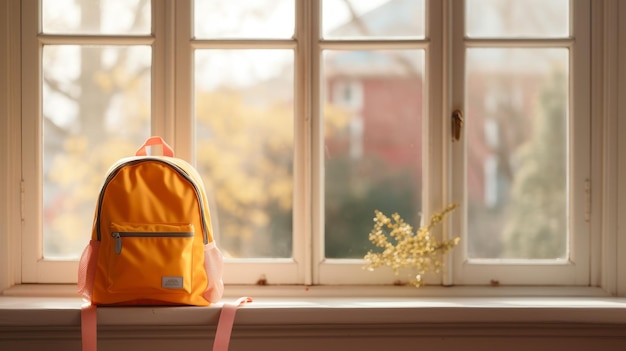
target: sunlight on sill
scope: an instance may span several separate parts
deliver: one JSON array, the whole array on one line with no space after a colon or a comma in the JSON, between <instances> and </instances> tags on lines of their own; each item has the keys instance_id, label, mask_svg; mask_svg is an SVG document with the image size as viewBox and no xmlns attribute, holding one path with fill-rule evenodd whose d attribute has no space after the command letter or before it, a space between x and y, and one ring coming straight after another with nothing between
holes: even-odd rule
<instances>
[{"instance_id":1,"label":"sunlight on sill","mask_svg":"<svg viewBox=\"0 0 626 351\"><path fill-rule=\"evenodd\" d=\"M246 325L315 325L345 324L358 325L382 323L398 324L443 323L593 323L626 324L626 298L610 297L600 289L580 288L519 288L499 287L498 295L486 288L461 287L457 288L431 287L418 289L390 287L325 287L266 286L262 287L229 287L229 292L222 302L230 302L243 295L253 296L254 302L241 308L238 314L238 323ZM74 326L79 320L79 311L83 301L77 296L73 285L21 285L5 290L0 298L0 326L44 324ZM98 318L103 325L201 325L214 322L218 319L221 303L207 308L189 306L175 307L146 306L108 307L99 307Z\"/></svg>"},{"instance_id":2,"label":"sunlight on sill","mask_svg":"<svg viewBox=\"0 0 626 351\"><path fill-rule=\"evenodd\" d=\"M268 285L264 286L252 285L227 285L224 294L225 298L237 298L241 296L248 296L268 298L285 298L306 300L313 298L346 298L361 299L374 298L378 299L393 298L437 298L441 299L462 297L491 299L505 297L532 297L551 298L574 297L591 300L595 298L611 298L610 294L604 290L596 287L522 286L454 286L450 287L438 286L430 286L418 288L407 286L384 286L380 285L372 286L314 286L292 285ZM0 292L0 296L31 297L78 297L76 285L72 284L24 284L14 286Z\"/></svg>"}]
</instances>

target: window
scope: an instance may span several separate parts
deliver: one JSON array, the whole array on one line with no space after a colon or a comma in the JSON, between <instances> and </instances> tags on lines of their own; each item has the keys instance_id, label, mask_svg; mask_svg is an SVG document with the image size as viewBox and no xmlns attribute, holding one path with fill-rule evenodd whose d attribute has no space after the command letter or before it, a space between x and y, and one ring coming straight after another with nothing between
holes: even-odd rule
<instances>
[{"instance_id":1,"label":"window","mask_svg":"<svg viewBox=\"0 0 626 351\"><path fill-rule=\"evenodd\" d=\"M24 187L22 282L75 282L76 260L89 239L95 199L106 170L114 160L132 154L148 135L160 135L173 145L177 155L194 163L207 184L216 239L226 255L226 283L251 285L263 278L270 284L390 284L397 279L388 271L365 272L361 259L370 247L368 236L375 210L398 213L412 225L453 201L461 206L436 234L446 237L461 236L461 243L448 258L445 272L427 277L430 284L529 284L590 285L591 252L587 194L590 175L590 36L589 1L454 0L449 2L421 0L260 0L242 3L223 0L100 0L100 7L92 1L22 0L22 168ZM465 115L460 140L452 138L450 116L456 108Z\"/></svg>"}]
</instances>

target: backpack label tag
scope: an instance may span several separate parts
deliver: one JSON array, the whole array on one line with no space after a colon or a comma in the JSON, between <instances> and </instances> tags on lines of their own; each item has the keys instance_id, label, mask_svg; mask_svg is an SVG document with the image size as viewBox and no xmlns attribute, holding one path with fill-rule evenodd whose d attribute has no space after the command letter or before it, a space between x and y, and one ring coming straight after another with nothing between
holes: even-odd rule
<instances>
[{"instance_id":1,"label":"backpack label tag","mask_svg":"<svg viewBox=\"0 0 626 351\"><path fill-rule=\"evenodd\" d=\"M183 277L181 276L162 276L162 285L161 283L162 288L169 289L182 289L183 287Z\"/></svg>"}]
</instances>

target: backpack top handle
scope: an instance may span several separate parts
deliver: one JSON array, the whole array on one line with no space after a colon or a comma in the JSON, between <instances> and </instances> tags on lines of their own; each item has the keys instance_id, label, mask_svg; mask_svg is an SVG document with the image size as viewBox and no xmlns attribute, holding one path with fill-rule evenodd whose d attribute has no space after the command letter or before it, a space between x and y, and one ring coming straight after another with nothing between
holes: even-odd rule
<instances>
[{"instance_id":1,"label":"backpack top handle","mask_svg":"<svg viewBox=\"0 0 626 351\"><path fill-rule=\"evenodd\" d=\"M174 153L172 147L165 142L162 137L158 136L152 136L146 140L142 146L136 151L136 156L147 156L147 147L152 146L162 146L162 155L165 156L174 157Z\"/></svg>"}]
</instances>

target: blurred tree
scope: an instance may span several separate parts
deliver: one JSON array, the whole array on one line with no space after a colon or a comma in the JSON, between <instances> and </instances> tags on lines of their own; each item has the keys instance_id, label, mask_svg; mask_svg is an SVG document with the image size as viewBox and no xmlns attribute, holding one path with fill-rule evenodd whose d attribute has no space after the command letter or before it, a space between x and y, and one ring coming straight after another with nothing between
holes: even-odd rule
<instances>
[{"instance_id":1,"label":"blurred tree","mask_svg":"<svg viewBox=\"0 0 626 351\"><path fill-rule=\"evenodd\" d=\"M291 215L293 184L292 174L293 162L293 107L289 104L283 104L273 101L261 106L247 105L240 92L221 88L214 92L197 92L197 126L200 137L198 141L197 166L206 182L207 190L215 200L213 217L217 220L215 227L219 234L222 247L226 250L225 254L237 257L265 257L275 255L277 251L291 255ZM289 238L288 243L284 240L275 243L274 238ZM246 248L254 251L246 253Z\"/></svg>"},{"instance_id":2,"label":"blurred tree","mask_svg":"<svg viewBox=\"0 0 626 351\"><path fill-rule=\"evenodd\" d=\"M90 236L95 202L107 170L117 159L134 154L139 143L149 135L150 117L149 78L150 66L141 64L142 60L135 57L151 51L133 52L131 47L80 46L77 51L72 51L72 46L48 46L49 61L43 70L45 92L43 101L53 106L59 105L59 99L65 100L65 106L72 106L65 112L70 115L73 107L77 110L71 124L59 125L51 115L44 113L44 255L51 257L78 257ZM100 28L101 18L99 2L88 0L78 0L76 4L80 9L80 24L92 28ZM76 77L66 74L54 74L55 70L63 72L68 70L64 68L67 58L62 53L76 53L80 68ZM147 4L147 0L138 0L136 10L136 20L131 26L138 25L139 14Z\"/></svg>"},{"instance_id":3,"label":"blurred tree","mask_svg":"<svg viewBox=\"0 0 626 351\"><path fill-rule=\"evenodd\" d=\"M214 198L213 217L222 248L227 256L238 257L291 257L292 241L293 169L294 138L293 107L292 102L269 101L259 104L248 104L244 98L245 92L221 88L213 92L197 92L197 126L200 137L198 141L197 166L205 181L209 196ZM339 109L328 105L325 118L329 120L330 129L341 128L347 123L348 115Z\"/></svg>"},{"instance_id":4,"label":"blurred tree","mask_svg":"<svg viewBox=\"0 0 626 351\"><path fill-rule=\"evenodd\" d=\"M133 47L115 46L79 46L76 51L80 68L76 77L51 75L44 66L44 87L51 92L45 99L54 99L61 95L77 111L72 123L62 126L51 116L44 113L46 124L44 143L45 162L50 164L44 174L44 243L46 255L57 257L78 257L89 237L95 203L106 172L112 164L120 158L132 155L138 146L150 133L150 65L138 64ZM206 183L215 217L217 230L222 233L222 246L234 249L226 253L236 257L261 257L290 256L292 244L293 169L293 102L270 101L261 106L246 102L243 93L221 87L209 93L200 93L196 96L198 133L204 137L197 139L197 165ZM81 23L97 29L101 27L102 15L98 0L76 0ZM325 106L326 132L330 135L345 126L349 118L346 112L335 106ZM138 26L149 0L137 0L133 27ZM48 67L62 67L65 63L62 53L52 57ZM351 234L367 242L368 222L366 230ZM374 206L365 206L368 219L372 218ZM151 54L148 47L142 54Z\"/></svg>"},{"instance_id":5,"label":"blurred tree","mask_svg":"<svg viewBox=\"0 0 626 351\"><path fill-rule=\"evenodd\" d=\"M567 210L567 85L566 74L557 68L553 73L553 77L541 91L540 102L534 124L535 131L528 143L520 147L517 154L519 167L512 186L511 203L508 209L509 219L504 229L505 245L504 258L521 258L544 259L564 258L566 254Z\"/></svg>"},{"instance_id":6,"label":"blurred tree","mask_svg":"<svg viewBox=\"0 0 626 351\"><path fill-rule=\"evenodd\" d=\"M327 160L327 178L334 180L327 183L325 195L325 230L326 234L325 249L325 255L329 258L362 258L372 248L368 235L371 229L376 210L390 214L396 212L409 223L417 227L419 223L419 214L415 212L415 208L421 208L421 204L415 204L416 199L421 199L419 192L420 184L416 183L410 170L401 170L389 171L394 168L386 165L384 160L374 156L353 161L348 155ZM381 172L381 168L387 171Z\"/></svg>"}]
</instances>

